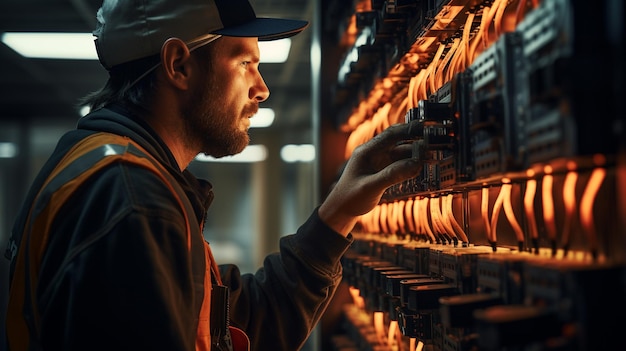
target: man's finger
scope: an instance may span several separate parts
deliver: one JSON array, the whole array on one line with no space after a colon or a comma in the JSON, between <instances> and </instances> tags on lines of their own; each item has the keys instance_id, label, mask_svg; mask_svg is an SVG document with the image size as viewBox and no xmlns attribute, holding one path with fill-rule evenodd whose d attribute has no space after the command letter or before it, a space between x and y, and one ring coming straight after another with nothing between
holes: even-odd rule
<instances>
[{"instance_id":1,"label":"man's finger","mask_svg":"<svg viewBox=\"0 0 626 351\"><path fill-rule=\"evenodd\" d=\"M368 142L362 145L363 146L368 149L374 147L378 148L395 146L399 141L415 140L418 136L418 121L410 121L412 122L392 125L375 136Z\"/></svg>"}]
</instances>

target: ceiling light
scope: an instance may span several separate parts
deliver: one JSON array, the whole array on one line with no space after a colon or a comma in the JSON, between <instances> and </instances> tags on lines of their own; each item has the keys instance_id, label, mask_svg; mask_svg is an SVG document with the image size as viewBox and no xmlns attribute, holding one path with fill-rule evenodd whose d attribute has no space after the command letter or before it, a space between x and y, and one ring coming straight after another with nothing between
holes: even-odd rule
<instances>
[{"instance_id":1,"label":"ceiling light","mask_svg":"<svg viewBox=\"0 0 626 351\"><path fill-rule=\"evenodd\" d=\"M65 59L88 60L98 60L94 42L95 38L92 33L67 33L45 32L7 32L0 35L0 40L5 44L21 55L28 58ZM288 57L291 44L291 38L270 41L263 41L259 42L262 63L278 63L285 62Z\"/></svg>"},{"instance_id":2,"label":"ceiling light","mask_svg":"<svg viewBox=\"0 0 626 351\"><path fill-rule=\"evenodd\" d=\"M251 125L250 123L250 128L258 128L269 127L273 122L275 115L274 109L268 108L259 108L258 112L250 119Z\"/></svg>"},{"instance_id":3,"label":"ceiling light","mask_svg":"<svg viewBox=\"0 0 626 351\"><path fill-rule=\"evenodd\" d=\"M280 153L282 160L289 163L300 162L310 162L314 160L316 154L314 145L307 144L297 145L289 144L282 147Z\"/></svg>"},{"instance_id":4,"label":"ceiling light","mask_svg":"<svg viewBox=\"0 0 626 351\"><path fill-rule=\"evenodd\" d=\"M79 112L80 116L86 116L91 110L90 106L86 105L79 108Z\"/></svg>"},{"instance_id":5,"label":"ceiling light","mask_svg":"<svg viewBox=\"0 0 626 351\"><path fill-rule=\"evenodd\" d=\"M201 162L213 162L236 163L251 163L264 161L267 157L267 148L263 145L249 145L240 153L235 155L216 158L204 154L200 154L195 157L195 160Z\"/></svg>"},{"instance_id":6,"label":"ceiling light","mask_svg":"<svg viewBox=\"0 0 626 351\"><path fill-rule=\"evenodd\" d=\"M260 59L260 63L282 63L286 61L289 55L291 44L291 38L286 38L282 39L269 41L259 41Z\"/></svg>"},{"instance_id":7,"label":"ceiling light","mask_svg":"<svg viewBox=\"0 0 626 351\"><path fill-rule=\"evenodd\" d=\"M13 158L17 156L17 146L15 143L9 142L0 142L0 158Z\"/></svg>"},{"instance_id":8,"label":"ceiling light","mask_svg":"<svg viewBox=\"0 0 626 351\"><path fill-rule=\"evenodd\" d=\"M10 32L8 33L2 33L1 41L24 57L33 58L45 58L60 59L97 60L97 54L95 49L93 33L54 33L50 32L38 33L26 33Z\"/></svg>"}]
</instances>

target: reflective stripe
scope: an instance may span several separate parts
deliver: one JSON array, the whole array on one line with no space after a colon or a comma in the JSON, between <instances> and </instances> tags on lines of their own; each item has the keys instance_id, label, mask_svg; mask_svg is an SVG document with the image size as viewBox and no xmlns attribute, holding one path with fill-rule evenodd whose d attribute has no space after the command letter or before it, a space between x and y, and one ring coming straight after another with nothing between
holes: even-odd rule
<instances>
[{"instance_id":1,"label":"reflective stripe","mask_svg":"<svg viewBox=\"0 0 626 351\"><path fill-rule=\"evenodd\" d=\"M42 210L47 206L51 195L68 182L75 179L85 172L93 167L97 163L107 156L120 155L124 154L127 149L127 146L112 144L107 144L88 152L75 160L65 168L47 184L40 194L34 212L31 216L32 220L37 217Z\"/></svg>"}]
</instances>

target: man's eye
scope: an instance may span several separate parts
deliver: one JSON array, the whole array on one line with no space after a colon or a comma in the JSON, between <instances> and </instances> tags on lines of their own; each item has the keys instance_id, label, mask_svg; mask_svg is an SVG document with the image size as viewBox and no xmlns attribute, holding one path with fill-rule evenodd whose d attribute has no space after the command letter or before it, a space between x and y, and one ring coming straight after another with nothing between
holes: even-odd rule
<instances>
[{"instance_id":1,"label":"man's eye","mask_svg":"<svg viewBox=\"0 0 626 351\"><path fill-rule=\"evenodd\" d=\"M248 61L244 61L240 64L242 64L242 66L246 67L252 62Z\"/></svg>"}]
</instances>

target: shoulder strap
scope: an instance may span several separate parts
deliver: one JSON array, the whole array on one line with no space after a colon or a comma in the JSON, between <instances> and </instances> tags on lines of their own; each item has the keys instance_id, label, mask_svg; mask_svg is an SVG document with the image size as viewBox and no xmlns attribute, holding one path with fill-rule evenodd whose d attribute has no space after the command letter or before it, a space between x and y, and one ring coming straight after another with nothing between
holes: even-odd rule
<instances>
[{"instance_id":1,"label":"shoulder strap","mask_svg":"<svg viewBox=\"0 0 626 351\"><path fill-rule=\"evenodd\" d=\"M114 162L128 162L152 171L164 181L179 204L187 225L187 247L191 251L191 231L188 212L180 194L181 190L175 188L176 182L166 169L137 143L126 137L108 133L96 133L80 141L65 155L48 177L37 195L30 210L22 233L12 233L20 237L12 239L20 249L16 255L15 270L11 284L7 319L13 321L7 327L10 349L21 350L36 349L38 345L28 345L35 340L30 334L38 335L39 316L34 298L37 286L39 269L49 237L50 226L58 211L75 190L95 173ZM29 233L39 233L34 237Z\"/></svg>"}]
</instances>

